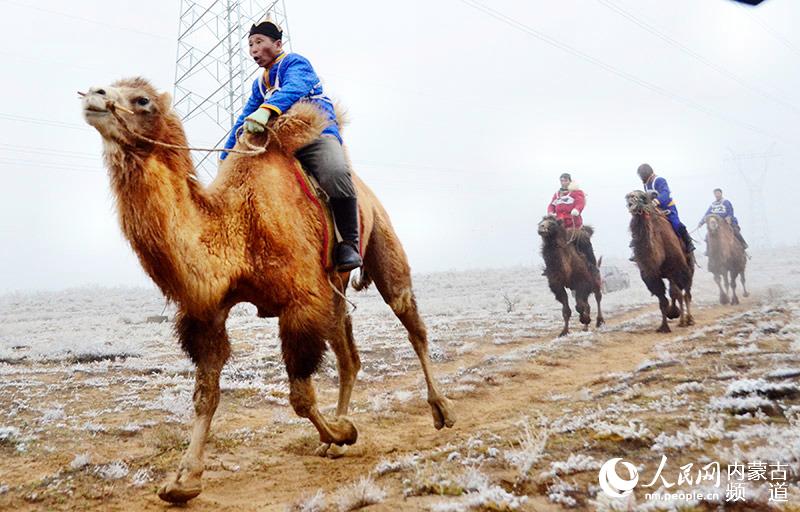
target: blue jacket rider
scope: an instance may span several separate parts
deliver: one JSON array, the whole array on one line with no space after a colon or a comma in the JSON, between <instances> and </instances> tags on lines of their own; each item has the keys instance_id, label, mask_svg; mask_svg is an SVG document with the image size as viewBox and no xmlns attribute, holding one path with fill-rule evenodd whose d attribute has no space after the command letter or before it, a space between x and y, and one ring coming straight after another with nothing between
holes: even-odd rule
<instances>
[{"instance_id":1,"label":"blue jacket rider","mask_svg":"<svg viewBox=\"0 0 800 512\"><path fill-rule=\"evenodd\" d=\"M264 68L263 74L253 82L251 95L233 128L225 145L226 150L234 147L238 130L244 125L244 130L250 133L260 133L264 131L269 119L283 114L298 101L309 101L315 103L329 118L331 122L316 140L296 151L295 155L305 170L311 173L328 196L336 227L342 239L337 245L334 252L337 270L343 273L362 266L359 247L358 209L355 189L345 156L332 102L324 94L321 82L308 60L300 55L282 51L282 30L269 20L251 27L249 34L250 54L258 66ZM221 159L227 158L228 153L221 153Z\"/></svg>"},{"instance_id":2,"label":"blue jacket rider","mask_svg":"<svg viewBox=\"0 0 800 512\"><path fill-rule=\"evenodd\" d=\"M666 179L660 176L656 176L651 166L645 163L638 167L637 172L644 185L644 190L651 195L653 201L660 210L665 213L673 228L678 236L684 243L687 253L692 253L695 249L693 242L685 226L679 219L678 212Z\"/></svg>"},{"instance_id":3,"label":"blue jacket rider","mask_svg":"<svg viewBox=\"0 0 800 512\"><path fill-rule=\"evenodd\" d=\"M715 199L711 204L698 224L698 228L706 222L706 217L711 214L715 214L724 219L731 225L735 236L742 244L746 250L748 245L741 234L741 229L738 220L734 214L734 209L730 201L723 198L723 194L721 188L714 188L714 193Z\"/></svg>"}]
</instances>

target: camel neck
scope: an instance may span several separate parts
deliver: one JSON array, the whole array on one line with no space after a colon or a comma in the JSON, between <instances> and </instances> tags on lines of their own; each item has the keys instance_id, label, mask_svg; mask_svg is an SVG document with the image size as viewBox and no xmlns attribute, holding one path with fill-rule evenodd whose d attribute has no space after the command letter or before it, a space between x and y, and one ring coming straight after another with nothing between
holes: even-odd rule
<instances>
[{"instance_id":1,"label":"camel neck","mask_svg":"<svg viewBox=\"0 0 800 512\"><path fill-rule=\"evenodd\" d=\"M198 268L196 255L202 248L201 238L208 227L208 203L192 169L186 167L188 155L172 154L165 158L157 153L142 157L131 154L108 156L112 178L112 187L116 196L122 231L136 253L146 271L155 281L168 298L180 297L195 279L191 276L205 269Z\"/></svg>"}]
</instances>

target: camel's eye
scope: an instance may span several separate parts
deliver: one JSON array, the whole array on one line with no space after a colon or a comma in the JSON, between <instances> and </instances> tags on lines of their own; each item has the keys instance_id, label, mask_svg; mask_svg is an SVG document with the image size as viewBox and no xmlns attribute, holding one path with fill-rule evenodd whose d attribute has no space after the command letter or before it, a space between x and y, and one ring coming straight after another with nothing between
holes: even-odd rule
<instances>
[{"instance_id":1,"label":"camel's eye","mask_svg":"<svg viewBox=\"0 0 800 512\"><path fill-rule=\"evenodd\" d=\"M141 106L145 106L149 104L150 103L150 99L146 97L139 97L136 101L137 104Z\"/></svg>"}]
</instances>

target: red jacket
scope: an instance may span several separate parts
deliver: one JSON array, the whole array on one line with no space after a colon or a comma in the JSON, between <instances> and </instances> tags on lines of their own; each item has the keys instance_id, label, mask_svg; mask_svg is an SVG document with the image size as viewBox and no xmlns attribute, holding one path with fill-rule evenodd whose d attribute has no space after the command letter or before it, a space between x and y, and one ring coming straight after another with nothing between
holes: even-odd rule
<instances>
[{"instance_id":1,"label":"red jacket","mask_svg":"<svg viewBox=\"0 0 800 512\"><path fill-rule=\"evenodd\" d=\"M575 183L570 183L567 191L557 191L553 196L548 206L548 213L555 215L557 219L561 219L566 227L581 227L583 223L581 214L585 206L585 196ZM572 216L573 210L577 210L578 216Z\"/></svg>"}]
</instances>

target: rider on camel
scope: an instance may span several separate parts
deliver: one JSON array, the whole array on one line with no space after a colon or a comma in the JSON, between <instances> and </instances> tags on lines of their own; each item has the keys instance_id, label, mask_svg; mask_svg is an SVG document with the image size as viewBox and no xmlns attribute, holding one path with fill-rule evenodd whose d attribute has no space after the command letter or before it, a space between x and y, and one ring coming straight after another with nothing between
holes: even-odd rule
<instances>
[{"instance_id":1,"label":"rider on camel","mask_svg":"<svg viewBox=\"0 0 800 512\"><path fill-rule=\"evenodd\" d=\"M714 188L714 193L715 199L711 204L698 224L698 228L705 224L707 216L711 214L717 215L725 220L732 228L735 236L740 242L745 250L749 247L741 234L741 229L738 220L734 214L734 210L731 202L727 199L723 198L723 194L721 188Z\"/></svg>"},{"instance_id":2,"label":"rider on camel","mask_svg":"<svg viewBox=\"0 0 800 512\"><path fill-rule=\"evenodd\" d=\"M689 254L696 249L686 227L680 220L677 209L667 182L665 178L656 175L649 164L645 163L638 166L637 173L644 186L644 191L650 194L653 202L659 210L665 214L677 236L683 242L686 253ZM635 261L634 256L629 259Z\"/></svg>"},{"instance_id":3,"label":"rider on camel","mask_svg":"<svg viewBox=\"0 0 800 512\"><path fill-rule=\"evenodd\" d=\"M337 229L342 241L336 245L334 253L337 269L342 273L362 266L359 248L358 208L355 189L343 147L332 101L324 95L322 83L308 60L295 53L286 53L282 46L282 29L270 21L265 21L251 27L249 34L250 54L258 66L264 68L263 73L253 82L251 95L235 124L225 145L225 149L232 149L236 143L238 131L244 124L244 131L251 133L262 133L271 117L280 116L298 101L312 102L330 118L330 123L322 132L319 138L296 151L295 155L304 169L315 177L323 191L327 194ZM228 157L227 153L221 153L221 159Z\"/></svg>"},{"instance_id":4,"label":"rider on camel","mask_svg":"<svg viewBox=\"0 0 800 512\"><path fill-rule=\"evenodd\" d=\"M582 212L585 207L585 194L572 179L570 174L565 172L560 175L560 187L553 195L547 209L548 215L556 217L567 229L580 229L583 225ZM576 249L583 254L590 263L596 267L597 263L591 243L581 243L576 243Z\"/></svg>"}]
</instances>

